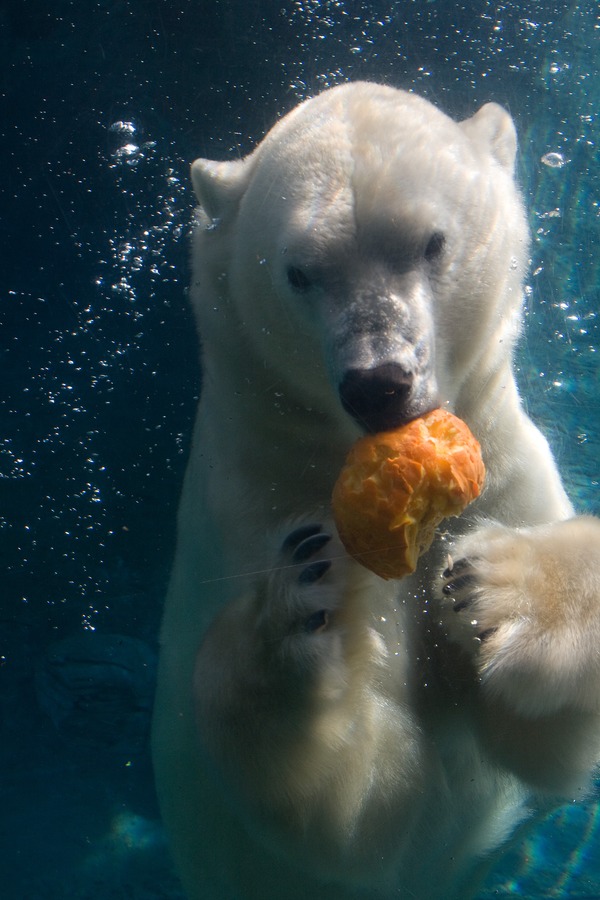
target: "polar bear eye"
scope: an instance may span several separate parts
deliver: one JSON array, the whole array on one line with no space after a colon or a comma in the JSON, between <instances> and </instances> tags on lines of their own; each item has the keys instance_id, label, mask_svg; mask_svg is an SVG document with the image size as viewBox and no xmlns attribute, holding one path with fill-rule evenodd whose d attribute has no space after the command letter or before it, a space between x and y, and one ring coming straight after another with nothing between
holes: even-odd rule
<instances>
[{"instance_id":1,"label":"polar bear eye","mask_svg":"<svg viewBox=\"0 0 600 900\"><path fill-rule=\"evenodd\" d=\"M430 237L424 251L424 256L427 262L434 262L441 254L445 245L445 237L443 233L439 232L434 232Z\"/></svg>"},{"instance_id":2,"label":"polar bear eye","mask_svg":"<svg viewBox=\"0 0 600 900\"><path fill-rule=\"evenodd\" d=\"M286 273L288 282L293 289L300 292L305 292L310 289L312 285L311 281L305 273L299 268L295 266L288 266Z\"/></svg>"}]
</instances>

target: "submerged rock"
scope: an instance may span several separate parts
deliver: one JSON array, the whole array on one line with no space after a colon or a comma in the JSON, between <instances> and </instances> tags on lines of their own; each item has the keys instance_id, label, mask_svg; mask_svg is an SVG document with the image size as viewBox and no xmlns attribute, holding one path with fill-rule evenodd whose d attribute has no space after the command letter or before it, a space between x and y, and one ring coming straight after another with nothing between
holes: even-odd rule
<instances>
[{"instance_id":1,"label":"submerged rock","mask_svg":"<svg viewBox=\"0 0 600 900\"><path fill-rule=\"evenodd\" d=\"M156 673L156 655L144 641L121 635L83 632L59 641L49 647L36 672L36 691L40 705L62 735L70 740L85 741L101 747L137 752L145 746L149 732Z\"/></svg>"}]
</instances>

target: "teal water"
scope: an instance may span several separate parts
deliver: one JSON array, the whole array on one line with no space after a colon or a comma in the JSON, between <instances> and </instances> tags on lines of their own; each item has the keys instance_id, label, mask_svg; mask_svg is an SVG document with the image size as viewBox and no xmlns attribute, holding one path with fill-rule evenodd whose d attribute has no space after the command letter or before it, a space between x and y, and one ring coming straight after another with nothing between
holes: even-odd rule
<instances>
[{"instance_id":1,"label":"teal water","mask_svg":"<svg viewBox=\"0 0 600 900\"><path fill-rule=\"evenodd\" d=\"M200 383L195 334L186 301L188 239L193 207L186 169L196 155L229 159L248 151L278 116L318 89L356 77L380 80L419 92L459 119L491 99L510 108L521 136L519 171L531 218L533 241L524 335L518 357L520 384L530 413L548 435L579 510L600 514L599 334L600 282L599 52L600 20L595 2L352 2L348 0L95 0L85 4L67 0L0 0L2 180L0 326L3 372L0 400L0 551L4 575L0 604L0 883L6 900L70 898L180 898L165 850L152 788L147 739L152 672L162 600L173 549L176 506ZM560 807L523 838L489 877L483 897L600 897L598 807L593 798L586 804ZM80 691L91 671L94 689Z\"/></svg>"}]
</instances>

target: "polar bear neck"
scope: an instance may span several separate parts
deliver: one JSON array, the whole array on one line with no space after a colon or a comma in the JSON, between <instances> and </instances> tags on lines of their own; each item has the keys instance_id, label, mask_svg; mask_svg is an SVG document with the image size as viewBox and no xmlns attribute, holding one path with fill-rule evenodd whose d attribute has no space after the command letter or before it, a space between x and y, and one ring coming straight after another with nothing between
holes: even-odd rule
<instances>
[{"instance_id":1,"label":"polar bear neck","mask_svg":"<svg viewBox=\"0 0 600 900\"><path fill-rule=\"evenodd\" d=\"M311 407L310 402L302 399L295 388L269 376L274 374L265 369L254 373L247 369L247 377L236 382L219 380L220 388L216 389L208 370L199 415L202 420L210 424L210 429L202 427L203 442L210 459L211 472L222 467L230 474L221 483L230 483L235 472L237 483L234 490L237 499L245 497L251 507L264 509L264 515L276 522L284 516L298 516L298 485L302 485L302 508L323 510L329 503L332 488L349 448L360 433L357 427L341 408ZM228 416L216 415L226 402ZM271 484L269 495L264 497L265 479ZM239 433L242 422L246 430L241 441Z\"/></svg>"}]
</instances>

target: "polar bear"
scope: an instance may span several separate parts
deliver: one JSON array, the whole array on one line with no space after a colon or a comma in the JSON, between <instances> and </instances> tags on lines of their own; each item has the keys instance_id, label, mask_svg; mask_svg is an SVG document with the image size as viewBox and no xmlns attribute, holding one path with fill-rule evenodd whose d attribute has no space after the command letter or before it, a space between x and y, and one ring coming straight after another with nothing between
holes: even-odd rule
<instances>
[{"instance_id":1,"label":"polar bear","mask_svg":"<svg viewBox=\"0 0 600 900\"><path fill-rule=\"evenodd\" d=\"M575 517L547 443L523 410L512 369L513 349L521 327L522 284L528 257L528 230L513 171L517 142L511 116L492 103L458 125L421 97L383 85L356 83L338 86L304 103L278 122L249 157L231 162L195 161L191 171L199 208L194 240L192 297L202 343L203 387L180 507L176 556L165 610L153 736L157 789L184 889L195 900L354 900L465 898L473 894L487 862L531 809L557 797L583 797L600 752L600 523L592 517ZM331 520L330 493L348 450L361 434L389 429L442 405L465 420L480 442L488 474L482 497L460 518L446 521L412 577L386 582L347 558Z\"/></svg>"}]
</instances>

